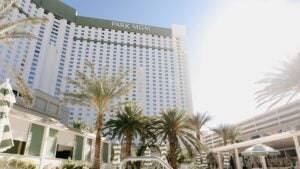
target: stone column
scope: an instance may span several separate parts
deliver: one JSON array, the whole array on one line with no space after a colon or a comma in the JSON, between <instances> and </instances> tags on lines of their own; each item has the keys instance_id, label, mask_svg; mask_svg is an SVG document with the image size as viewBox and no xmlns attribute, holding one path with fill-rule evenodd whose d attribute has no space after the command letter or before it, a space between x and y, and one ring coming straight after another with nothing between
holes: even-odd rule
<instances>
[{"instance_id":1,"label":"stone column","mask_svg":"<svg viewBox=\"0 0 300 169\"><path fill-rule=\"evenodd\" d=\"M237 169L242 169L241 166L239 158L239 153L237 148L235 148L235 155L236 165Z\"/></svg>"},{"instance_id":2,"label":"stone column","mask_svg":"<svg viewBox=\"0 0 300 169\"><path fill-rule=\"evenodd\" d=\"M297 155L298 163L299 165L300 163L300 148L299 143L298 136L293 136L293 138L294 142Z\"/></svg>"},{"instance_id":3,"label":"stone column","mask_svg":"<svg viewBox=\"0 0 300 169\"><path fill-rule=\"evenodd\" d=\"M221 153L220 152L216 153L218 154L218 161L219 169L223 169L223 166L221 157Z\"/></svg>"},{"instance_id":4,"label":"stone column","mask_svg":"<svg viewBox=\"0 0 300 169\"><path fill-rule=\"evenodd\" d=\"M265 156L261 156L261 160L262 166L263 169L267 169L266 161Z\"/></svg>"},{"instance_id":5,"label":"stone column","mask_svg":"<svg viewBox=\"0 0 300 169\"><path fill-rule=\"evenodd\" d=\"M87 140L87 136L88 135L84 134L83 143L82 151L82 155L81 160L83 161L87 160L85 159L86 155L86 148Z\"/></svg>"},{"instance_id":6,"label":"stone column","mask_svg":"<svg viewBox=\"0 0 300 169\"><path fill-rule=\"evenodd\" d=\"M46 152L48 143L48 140L50 128L48 124L46 125L48 126L45 126L43 137L41 149L40 154L40 160L39 169L42 169L45 161L46 156Z\"/></svg>"}]
</instances>

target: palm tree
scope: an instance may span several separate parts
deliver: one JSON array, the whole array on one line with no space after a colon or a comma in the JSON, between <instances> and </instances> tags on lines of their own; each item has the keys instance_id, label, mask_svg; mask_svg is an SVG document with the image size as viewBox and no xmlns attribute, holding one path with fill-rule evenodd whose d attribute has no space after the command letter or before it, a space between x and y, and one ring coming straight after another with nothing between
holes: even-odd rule
<instances>
[{"instance_id":1,"label":"palm tree","mask_svg":"<svg viewBox=\"0 0 300 169\"><path fill-rule=\"evenodd\" d=\"M135 139L139 136L143 135L144 131L145 131L145 127L148 122L149 121L147 117L143 115L143 111L141 107L140 107L134 103L127 103L121 107L119 111L114 118L106 122L106 127L108 131L105 135L111 134L113 139L117 137L119 140L125 137L126 146L125 147L125 151L126 157L131 155L131 147L133 139Z\"/></svg>"},{"instance_id":2,"label":"palm tree","mask_svg":"<svg viewBox=\"0 0 300 169\"><path fill-rule=\"evenodd\" d=\"M229 131L229 137L228 137L230 141L231 144L233 144L237 142L239 137L241 134L241 133L240 129L233 125L232 125Z\"/></svg>"},{"instance_id":3,"label":"palm tree","mask_svg":"<svg viewBox=\"0 0 300 169\"><path fill-rule=\"evenodd\" d=\"M79 90L75 92L64 92L64 100L72 104L76 104L89 107L93 107L97 112L97 117L95 131L96 129L96 135L95 150L93 166L94 169L100 169L101 157L101 144L103 121L103 116L105 112L110 112L112 104L116 102L120 97L126 94L129 90L131 83L123 84L123 81L126 75L127 74L123 74L115 77L106 77L105 72L100 80L95 72L92 63L87 63L87 65L91 70L91 75L86 75L85 73L78 71L75 72L75 79L68 79L68 83L72 85Z\"/></svg>"},{"instance_id":4,"label":"palm tree","mask_svg":"<svg viewBox=\"0 0 300 169\"><path fill-rule=\"evenodd\" d=\"M223 144L226 145L227 145L227 144L229 137L229 132L231 125L227 124L222 124L217 127L212 129L212 131L214 131L217 135L223 139Z\"/></svg>"},{"instance_id":5,"label":"palm tree","mask_svg":"<svg viewBox=\"0 0 300 169\"><path fill-rule=\"evenodd\" d=\"M10 12L11 8L20 8L15 4L17 4L18 0L2 0L0 3L0 21L4 23L0 25L0 44L10 46L12 40L17 39L30 39L35 38L34 34L28 32L21 29L19 28L23 28L26 25L33 25L47 22L49 20L45 18L33 17L26 17L26 18L15 21L9 22L3 22L9 12Z\"/></svg>"},{"instance_id":6,"label":"palm tree","mask_svg":"<svg viewBox=\"0 0 300 169\"><path fill-rule=\"evenodd\" d=\"M191 125L193 126L195 131L196 131L196 137L199 142L201 141L201 131L200 131L203 126L209 121L212 119L212 115L211 117L207 112L203 113L201 113L197 112L197 113L191 116L190 121Z\"/></svg>"},{"instance_id":7,"label":"palm tree","mask_svg":"<svg viewBox=\"0 0 300 169\"><path fill-rule=\"evenodd\" d=\"M263 88L255 93L258 106L257 107L267 103L271 103L272 104L268 107L270 108L277 104L278 103L284 100L288 103L300 93L300 52L297 56L289 60L282 62L281 67L277 68L276 71L277 72L266 74L263 79L257 82L259 84L265 85Z\"/></svg>"},{"instance_id":8,"label":"palm tree","mask_svg":"<svg viewBox=\"0 0 300 169\"><path fill-rule=\"evenodd\" d=\"M216 167L218 163L216 158L213 152L209 152L207 155L207 160L209 168L216 168Z\"/></svg>"},{"instance_id":9,"label":"palm tree","mask_svg":"<svg viewBox=\"0 0 300 169\"><path fill-rule=\"evenodd\" d=\"M87 127L85 123L79 120L75 120L74 122L73 120L73 128L78 129L85 129Z\"/></svg>"},{"instance_id":10,"label":"palm tree","mask_svg":"<svg viewBox=\"0 0 300 169\"><path fill-rule=\"evenodd\" d=\"M192 147L196 148L199 152L199 143L198 145L197 140L195 137L192 133L193 128L191 124L189 122L189 116L183 111L179 111L176 109L169 109L163 112L162 112L158 118L153 124L156 131L157 136L160 136L162 141L167 140L169 145L170 150L169 155L170 153L170 159L171 165L173 169L177 169L176 156L176 149L180 148L181 143L186 147L188 151L192 152Z\"/></svg>"},{"instance_id":11,"label":"palm tree","mask_svg":"<svg viewBox=\"0 0 300 169\"><path fill-rule=\"evenodd\" d=\"M239 136L239 132L238 128L233 125L227 124L222 124L217 127L212 129L212 131L214 131L217 135L223 139L223 144L226 146L228 142L228 140L230 140L232 144L233 143L234 143L238 136Z\"/></svg>"},{"instance_id":12,"label":"palm tree","mask_svg":"<svg viewBox=\"0 0 300 169\"><path fill-rule=\"evenodd\" d=\"M6 69L12 78L13 79L15 80L15 84L18 91L21 95L21 96L23 103L27 109L30 109L32 107L34 98L34 93L30 87L28 86L27 82L22 74L14 69L13 70L10 66L6 66L5 65Z\"/></svg>"}]
</instances>

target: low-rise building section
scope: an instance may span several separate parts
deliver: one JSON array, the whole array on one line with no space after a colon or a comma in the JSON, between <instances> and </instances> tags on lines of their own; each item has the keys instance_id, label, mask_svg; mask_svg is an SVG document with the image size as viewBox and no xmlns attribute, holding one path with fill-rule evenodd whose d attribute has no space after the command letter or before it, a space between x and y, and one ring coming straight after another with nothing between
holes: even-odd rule
<instances>
[{"instance_id":1,"label":"low-rise building section","mask_svg":"<svg viewBox=\"0 0 300 169\"><path fill-rule=\"evenodd\" d=\"M9 114L9 119L11 126L12 134L14 142L14 146L6 151L0 154L0 159L9 157L15 159L22 159L31 160L38 165L42 165L42 167L49 166L55 167L60 165L64 161L70 158L74 160L91 162L93 158L95 139L95 134L83 130L71 128L67 126L68 122L65 117L68 112L61 103L62 102L40 91L34 91L35 95L33 107L29 109L24 107L21 96L17 91L13 91L16 96L16 101L17 100ZM102 160L104 164L110 163L111 147L111 142L103 137L102 152Z\"/></svg>"},{"instance_id":2,"label":"low-rise building section","mask_svg":"<svg viewBox=\"0 0 300 169\"><path fill-rule=\"evenodd\" d=\"M300 165L300 148L299 144L300 130L300 105L299 100L291 103L275 108L247 119L235 125L240 129L240 134L238 143L223 145L223 139L216 134L210 131L206 131L202 137L202 142L209 147L210 151L216 154L217 159L218 157L219 168L222 168L222 152L230 152L230 161L232 165L236 166L237 169L258 167L259 165L263 163L259 158L241 156L241 152L249 147L259 143L265 144L277 150L279 150L280 154L276 156L266 156L265 161L268 167L287 167L296 166L298 169Z\"/></svg>"},{"instance_id":3,"label":"low-rise building section","mask_svg":"<svg viewBox=\"0 0 300 169\"><path fill-rule=\"evenodd\" d=\"M240 129L241 135L239 136L239 140L244 141L262 137L269 136L274 134L281 133L287 131L292 131L300 129L300 103L297 101L267 111L242 121L234 125ZM203 143L207 145L210 148L214 148L222 146L222 138L218 137L218 135L212 132L207 132L202 138Z\"/></svg>"}]
</instances>

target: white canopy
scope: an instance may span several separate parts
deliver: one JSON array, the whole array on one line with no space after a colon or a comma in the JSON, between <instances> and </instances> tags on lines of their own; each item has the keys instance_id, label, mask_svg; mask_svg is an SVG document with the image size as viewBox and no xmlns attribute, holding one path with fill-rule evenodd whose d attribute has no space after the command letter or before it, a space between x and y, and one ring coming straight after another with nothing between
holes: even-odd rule
<instances>
[{"instance_id":1,"label":"white canopy","mask_svg":"<svg viewBox=\"0 0 300 169\"><path fill-rule=\"evenodd\" d=\"M263 144L257 144L248 148L244 151L243 150L242 155L249 156L258 156L273 155L277 155L281 153L279 151L272 148Z\"/></svg>"}]
</instances>

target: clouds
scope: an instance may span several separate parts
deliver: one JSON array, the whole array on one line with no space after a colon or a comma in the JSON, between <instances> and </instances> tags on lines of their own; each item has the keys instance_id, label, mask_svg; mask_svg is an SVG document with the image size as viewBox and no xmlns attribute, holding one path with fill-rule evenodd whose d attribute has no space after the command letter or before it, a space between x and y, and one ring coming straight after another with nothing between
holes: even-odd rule
<instances>
[{"instance_id":1,"label":"clouds","mask_svg":"<svg viewBox=\"0 0 300 169\"><path fill-rule=\"evenodd\" d=\"M200 66L192 62L192 71L197 72L198 76L192 78L192 82L194 106L194 110L208 111L215 115L215 121L210 124L212 126L222 122L237 122L256 113L263 111L255 109L256 104L253 98L254 93L258 88L253 83L260 79L263 74L270 71L277 65L279 61L297 54L300 49L300 4L291 1L277 0L256 0L234 1L225 1L214 15L205 29L202 39L200 51L193 51L202 57Z\"/></svg>"}]
</instances>

